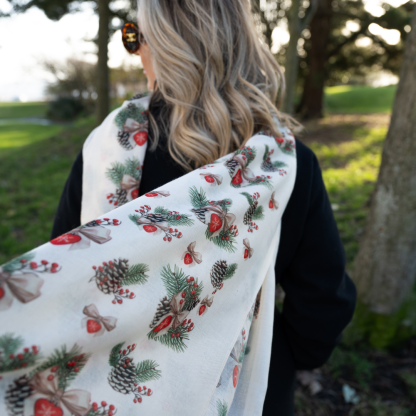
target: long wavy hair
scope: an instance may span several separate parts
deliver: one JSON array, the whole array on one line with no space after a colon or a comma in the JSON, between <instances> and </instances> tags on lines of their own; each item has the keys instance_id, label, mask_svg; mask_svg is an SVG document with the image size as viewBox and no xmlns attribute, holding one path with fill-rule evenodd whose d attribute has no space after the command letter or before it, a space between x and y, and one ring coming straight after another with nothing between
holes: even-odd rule
<instances>
[{"instance_id":1,"label":"long wavy hair","mask_svg":"<svg viewBox=\"0 0 416 416\"><path fill-rule=\"evenodd\" d=\"M284 77L278 64L268 49L259 39L252 17L248 0L139 0L139 23L152 54L152 62L157 81L150 106L160 101L165 102L164 124L157 125L150 111L150 118L154 139L152 146L156 148L162 128L168 135L168 150L175 161L187 171L210 163L242 146L255 133L266 130L277 136L279 132L274 117L284 124L291 123L291 119L278 111L275 104L280 89L280 96L284 89Z\"/></svg>"}]
</instances>

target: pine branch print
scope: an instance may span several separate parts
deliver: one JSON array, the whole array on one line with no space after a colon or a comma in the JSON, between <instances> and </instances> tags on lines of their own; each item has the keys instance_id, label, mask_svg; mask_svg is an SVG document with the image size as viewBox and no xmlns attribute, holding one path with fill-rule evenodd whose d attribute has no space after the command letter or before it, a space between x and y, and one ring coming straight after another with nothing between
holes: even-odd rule
<instances>
[{"instance_id":1,"label":"pine branch print","mask_svg":"<svg viewBox=\"0 0 416 416\"><path fill-rule=\"evenodd\" d=\"M123 130L123 126L128 118L132 118L139 123L145 123L145 118L143 114L142 114L145 110L141 105L137 104L130 103L126 107L121 109L115 118L115 123L119 130Z\"/></svg>"},{"instance_id":2,"label":"pine branch print","mask_svg":"<svg viewBox=\"0 0 416 416\"><path fill-rule=\"evenodd\" d=\"M11 354L15 353L23 344L23 339L20 337L13 337L13 334L9 333L0 337L0 350L5 356L9 356Z\"/></svg>"},{"instance_id":3,"label":"pine branch print","mask_svg":"<svg viewBox=\"0 0 416 416\"><path fill-rule=\"evenodd\" d=\"M256 148L252 147L248 147L244 146L243 148L237 150L234 154L236 156L240 154L241 154L247 158L247 166L249 166L254 160L257 154L257 152Z\"/></svg>"},{"instance_id":4,"label":"pine branch print","mask_svg":"<svg viewBox=\"0 0 416 416\"><path fill-rule=\"evenodd\" d=\"M228 404L224 401L217 400L216 404L217 406L218 416L227 416L228 410Z\"/></svg>"},{"instance_id":5,"label":"pine branch print","mask_svg":"<svg viewBox=\"0 0 416 416\"><path fill-rule=\"evenodd\" d=\"M91 354L82 353L81 349L76 343L68 353L65 345L60 348L62 349L56 349L52 355L40 366L31 372L29 378L31 378L38 372L40 372L50 368L55 368L55 373L59 379L58 385L60 389L64 390L69 386L70 382L76 378L76 377L86 364L91 355Z\"/></svg>"},{"instance_id":6,"label":"pine branch print","mask_svg":"<svg viewBox=\"0 0 416 416\"><path fill-rule=\"evenodd\" d=\"M146 274L149 270L149 266L145 264L138 264L130 267L126 274L125 273L125 277L121 282L121 286L136 285L141 285L146 283L148 279L149 275L148 277Z\"/></svg>"},{"instance_id":7,"label":"pine branch print","mask_svg":"<svg viewBox=\"0 0 416 416\"><path fill-rule=\"evenodd\" d=\"M113 367L117 366L117 365L119 361L119 353L125 343L125 341L114 346L111 351L109 357L109 365Z\"/></svg>"},{"instance_id":8,"label":"pine branch print","mask_svg":"<svg viewBox=\"0 0 416 416\"><path fill-rule=\"evenodd\" d=\"M233 231L229 230L225 231L227 232L222 231L219 236L213 237L212 236L213 233L209 232L209 225L206 230L206 238L210 240L216 245L220 248L225 250L233 254L236 250L236 244L235 246L236 240Z\"/></svg>"},{"instance_id":9,"label":"pine branch print","mask_svg":"<svg viewBox=\"0 0 416 416\"><path fill-rule=\"evenodd\" d=\"M264 207L260 205L258 205L253 214L252 219L255 221L259 220L263 220L264 218Z\"/></svg>"},{"instance_id":10,"label":"pine branch print","mask_svg":"<svg viewBox=\"0 0 416 416\"><path fill-rule=\"evenodd\" d=\"M35 345L31 348L25 348L19 352L19 350L23 345L23 339L20 337L15 337L10 333L0 337L0 374L6 372L28 367L35 365L36 361L41 358L38 349Z\"/></svg>"},{"instance_id":11,"label":"pine branch print","mask_svg":"<svg viewBox=\"0 0 416 416\"><path fill-rule=\"evenodd\" d=\"M148 338L159 342L166 347L170 348L176 352L181 352L181 353L185 351L187 347L185 341L189 341L189 334L188 330L181 327L174 330L170 328L169 332L161 336L159 336L151 331L148 335Z\"/></svg>"},{"instance_id":12,"label":"pine branch print","mask_svg":"<svg viewBox=\"0 0 416 416\"><path fill-rule=\"evenodd\" d=\"M107 178L111 181L112 181L114 185L119 186L125 173L125 167L122 163L118 162L114 162L111 166L112 166L110 170L109 168L106 173Z\"/></svg>"},{"instance_id":13,"label":"pine branch print","mask_svg":"<svg viewBox=\"0 0 416 416\"><path fill-rule=\"evenodd\" d=\"M161 376L161 371L156 369L158 365L155 361L151 360L145 360L137 364L135 371L136 371L136 383L141 383L153 380L158 380Z\"/></svg>"},{"instance_id":14,"label":"pine branch print","mask_svg":"<svg viewBox=\"0 0 416 416\"><path fill-rule=\"evenodd\" d=\"M242 192L241 195L244 195L246 198L249 204L249 205L253 205L254 201L252 195L251 195L247 192Z\"/></svg>"},{"instance_id":15,"label":"pine branch print","mask_svg":"<svg viewBox=\"0 0 416 416\"><path fill-rule=\"evenodd\" d=\"M224 281L229 279L233 277L238 267L239 266L235 263L234 263L230 265L229 265L226 272L224 277L223 279Z\"/></svg>"},{"instance_id":16,"label":"pine branch print","mask_svg":"<svg viewBox=\"0 0 416 416\"><path fill-rule=\"evenodd\" d=\"M194 186L189 189L189 194L191 199L191 203L194 208L197 209L209 205L209 201L208 200L205 193L201 187L199 193L197 189L195 186Z\"/></svg>"},{"instance_id":17,"label":"pine branch print","mask_svg":"<svg viewBox=\"0 0 416 416\"><path fill-rule=\"evenodd\" d=\"M188 287L187 278L188 276L180 269L175 265L173 272L170 265L163 267L161 273L163 282L167 292L168 298L171 298L177 294L184 291Z\"/></svg>"},{"instance_id":18,"label":"pine branch print","mask_svg":"<svg viewBox=\"0 0 416 416\"><path fill-rule=\"evenodd\" d=\"M29 262L34 259L35 255L34 253L29 252L14 259L4 265L3 266L3 270L6 272L12 273L21 269L22 267L22 263L25 262L25 263Z\"/></svg>"}]
</instances>

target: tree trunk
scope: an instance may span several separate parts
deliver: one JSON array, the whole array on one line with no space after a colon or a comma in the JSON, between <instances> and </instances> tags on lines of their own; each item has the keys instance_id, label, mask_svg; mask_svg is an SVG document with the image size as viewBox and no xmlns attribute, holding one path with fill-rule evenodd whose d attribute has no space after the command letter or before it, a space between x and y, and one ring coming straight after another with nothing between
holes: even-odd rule
<instances>
[{"instance_id":1,"label":"tree trunk","mask_svg":"<svg viewBox=\"0 0 416 416\"><path fill-rule=\"evenodd\" d=\"M318 118L323 117L324 97L324 89L326 77L326 67L331 26L332 4L332 0L319 0L316 13L310 25L311 38L310 45L310 49L308 52L308 73L305 80L301 101L297 111L302 119Z\"/></svg>"},{"instance_id":2,"label":"tree trunk","mask_svg":"<svg viewBox=\"0 0 416 416\"><path fill-rule=\"evenodd\" d=\"M286 90L283 98L282 111L289 114L293 114L294 110L294 102L296 90L296 85L298 74L298 69L299 63L297 47L300 36L302 31L301 26L301 21L299 17L300 0L292 0L292 2L288 18L288 26L290 37L289 43L286 49L285 70Z\"/></svg>"},{"instance_id":3,"label":"tree trunk","mask_svg":"<svg viewBox=\"0 0 416 416\"><path fill-rule=\"evenodd\" d=\"M359 303L352 327L356 331L355 335L365 339L376 347L383 348L393 345L416 332L416 323L414 317L416 313L416 294L414 288L416 273L416 89L416 6L415 4L412 21L412 29L406 42L399 84L394 102L391 121L383 151L381 167L363 238L354 264L353 277L357 286Z\"/></svg>"},{"instance_id":4,"label":"tree trunk","mask_svg":"<svg viewBox=\"0 0 416 416\"><path fill-rule=\"evenodd\" d=\"M98 52L97 75L97 92L98 96L97 101L97 123L100 124L106 117L109 113L110 108L109 85L108 51L110 14L109 5L109 0L98 0L99 29L98 32Z\"/></svg>"}]
</instances>

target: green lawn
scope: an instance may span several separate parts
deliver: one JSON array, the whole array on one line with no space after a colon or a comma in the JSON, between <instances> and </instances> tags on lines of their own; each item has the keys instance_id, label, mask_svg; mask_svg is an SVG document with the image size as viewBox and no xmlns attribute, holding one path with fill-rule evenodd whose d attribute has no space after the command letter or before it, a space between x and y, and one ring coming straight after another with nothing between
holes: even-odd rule
<instances>
[{"instance_id":1,"label":"green lawn","mask_svg":"<svg viewBox=\"0 0 416 416\"><path fill-rule=\"evenodd\" d=\"M0 264L14 256L22 253L48 240L55 212L60 195L72 164L85 139L94 126L93 119L88 119L77 123L73 126L40 126L29 124L0 125ZM380 156L386 129L358 127L349 129L349 139L339 144L324 144L316 141L309 144L319 158L323 171L324 178L332 203L338 207L335 214L350 266L358 248L358 241L364 225L369 199L375 183L380 162ZM355 111L378 112L388 111L387 100L391 104L395 87L378 88L362 87L334 87L327 90L327 101L332 111L342 111L346 113ZM0 118L25 117L39 115L45 110L47 104L39 103L1 103L0 108Z\"/></svg>"},{"instance_id":2,"label":"green lawn","mask_svg":"<svg viewBox=\"0 0 416 416\"><path fill-rule=\"evenodd\" d=\"M36 117L41 118L45 117L47 109L47 103L43 102L33 102L23 103L15 102L17 103L0 102L0 119L4 118L8 119L15 118L27 118Z\"/></svg>"},{"instance_id":3,"label":"green lawn","mask_svg":"<svg viewBox=\"0 0 416 416\"><path fill-rule=\"evenodd\" d=\"M0 126L0 264L49 240L54 216L64 184L76 155L82 147L84 141L94 126L93 122L89 120L78 123L73 127L25 125L14 125Z\"/></svg>"},{"instance_id":4,"label":"green lawn","mask_svg":"<svg viewBox=\"0 0 416 416\"><path fill-rule=\"evenodd\" d=\"M325 104L325 108L328 113L389 113L392 107L396 86L391 86L375 88L368 86L338 86L334 87L326 88Z\"/></svg>"}]
</instances>

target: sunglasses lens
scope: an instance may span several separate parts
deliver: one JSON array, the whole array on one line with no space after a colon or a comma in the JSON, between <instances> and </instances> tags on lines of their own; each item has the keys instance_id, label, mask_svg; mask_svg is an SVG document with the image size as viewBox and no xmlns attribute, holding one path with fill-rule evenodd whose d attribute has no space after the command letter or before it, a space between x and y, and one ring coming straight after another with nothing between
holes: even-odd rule
<instances>
[{"instance_id":1,"label":"sunglasses lens","mask_svg":"<svg viewBox=\"0 0 416 416\"><path fill-rule=\"evenodd\" d=\"M123 26L122 31L122 38L123 44L126 49L129 53L133 53L137 52L140 48L139 33L138 27L135 24L131 23L127 23Z\"/></svg>"}]
</instances>

